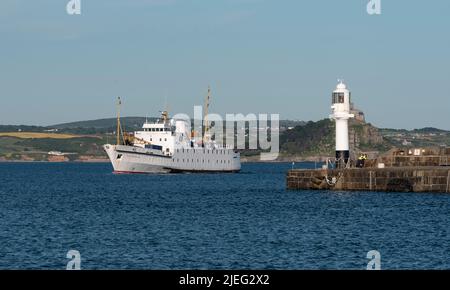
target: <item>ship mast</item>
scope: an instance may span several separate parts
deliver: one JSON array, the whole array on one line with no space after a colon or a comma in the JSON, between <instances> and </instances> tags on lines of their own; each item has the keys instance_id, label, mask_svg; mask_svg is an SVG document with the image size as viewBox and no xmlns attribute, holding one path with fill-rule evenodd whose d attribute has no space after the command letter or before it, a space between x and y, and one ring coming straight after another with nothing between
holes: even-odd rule
<instances>
[{"instance_id":1,"label":"ship mast","mask_svg":"<svg viewBox=\"0 0 450 290\"><path fill-rule=\"evenodd\" d=\"M209 104L211 96L211 90L209 85L208 88L208 93L205 99L204 114L203 123L204 121L204 128L203 143L205 143L206 142L209 134L209 130L208 117Z\"/></svg>"},{"instance_id":2,"label":"ship mast","mask_svg":"<svg viewBox=\"0 0 450 290\"><path fill-rule=\"evenodd\" d=\"M121 129L120 120L120 111L121 101L120 97L118 97L117 106L117 135L116 144L119 145L120 145L120 133Z\"/></svg>"}]
</instances>

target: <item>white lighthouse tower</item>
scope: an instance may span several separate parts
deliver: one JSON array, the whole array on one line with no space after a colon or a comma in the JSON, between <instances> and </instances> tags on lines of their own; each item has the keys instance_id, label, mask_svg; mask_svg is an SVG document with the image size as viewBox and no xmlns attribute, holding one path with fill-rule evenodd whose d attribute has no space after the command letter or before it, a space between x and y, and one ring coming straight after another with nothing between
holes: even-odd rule
<instances>
[{"instance_id":1,"label":"white lighthouse tower","mask_svg":"<svg viewBox=\"0 0 450 290\"><path fill-rule=\"evenodd\" d=\"M354 115L350 113L350 99L351 95L345 84L340 80L339 83L334 91L332 95L332 107L331 105L332 113L330 116L331 119L335 120L336 124L336 168L342 168L347 164L350 157L349 144L349 139L348 120L354 117Z\"/></svg>"}]
</instances>

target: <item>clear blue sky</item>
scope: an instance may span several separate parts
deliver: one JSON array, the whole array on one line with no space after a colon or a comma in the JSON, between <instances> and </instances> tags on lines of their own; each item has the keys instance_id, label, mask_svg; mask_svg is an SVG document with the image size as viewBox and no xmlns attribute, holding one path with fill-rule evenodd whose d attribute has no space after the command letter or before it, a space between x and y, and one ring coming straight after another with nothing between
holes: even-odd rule
<instances>
[{"instance_id":1,"label":"clear blue sky","mask_svg":"<svg viewBox=\"0 0 450 290\"><path fill-rule=\"evenodd\" d=\"M318 120L327 117L330 111L330 95L338 78L344 78L352 91L353 101L365 111L369 121L380 127L413 128L429 126L450 130L450 0L382 0L382 16L369 16L366 12L367 0L159 0L82 0L82 16L68 16L65 9L68 0L1 0L0 8L0 124L32 124L47 125L71 121L111 117L115 114L115 96L124 97L124 115L153 116L162 108L166 96L172 113L183 112L192 114L192 105L202 103L208 84L213 88L212 111L220 113L279 113L282 119Z\"/></svg>"}]
</instances>

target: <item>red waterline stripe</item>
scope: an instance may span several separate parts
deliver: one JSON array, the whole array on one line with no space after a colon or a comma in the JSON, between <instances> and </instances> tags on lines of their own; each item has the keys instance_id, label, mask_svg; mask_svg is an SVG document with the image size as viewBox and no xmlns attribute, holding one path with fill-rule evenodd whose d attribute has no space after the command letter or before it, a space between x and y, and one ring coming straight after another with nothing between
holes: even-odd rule
<instances>
[{"instance_id":1,"label":"red waterline stripe","mask_svg":"<svg viewBox=\"0 0 450 290\"><path fill-rule=\"evenodd\" d=\"M129 171L113 171L113 174L148 174L153 172L145 172Z\"/></svg>"}]
</instances>

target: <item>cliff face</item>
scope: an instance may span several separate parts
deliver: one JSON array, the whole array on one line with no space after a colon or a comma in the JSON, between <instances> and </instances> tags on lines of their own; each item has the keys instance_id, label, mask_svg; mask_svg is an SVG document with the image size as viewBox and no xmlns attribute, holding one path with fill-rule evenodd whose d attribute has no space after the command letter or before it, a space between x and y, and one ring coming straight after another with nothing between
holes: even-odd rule
<instances>
[{"instance_id":1,"label":"cliff face","mask_svg":"<svg viewBox=\"0 0 450 290\"><path fill-rule=\"evenodd\" d=\"M368 123L352 119L349 123L349 139L351 152L378 151L383 151L388 150L389 146L386 143L378 128L375 127Z\"/></svg>"},{"instance_id":2,"label":"cliff face","mask_svg":"<svg viewBox=\"0 0 450 290\"><path fill-rule=\"evenodd\" d=\"M309 122L305 125L296 127L283 133L280 137L281 153L285 156L300 156L304 158L308 158L312 156L325 156L334 157L335 153L335 123L327 119L316 122ZM350 120L349 125L349 139L351 152L356 152L378 151L383 152L388 150L389 146L377 128L368 123L356 120Z\"/></svg>"}]
</instances>

